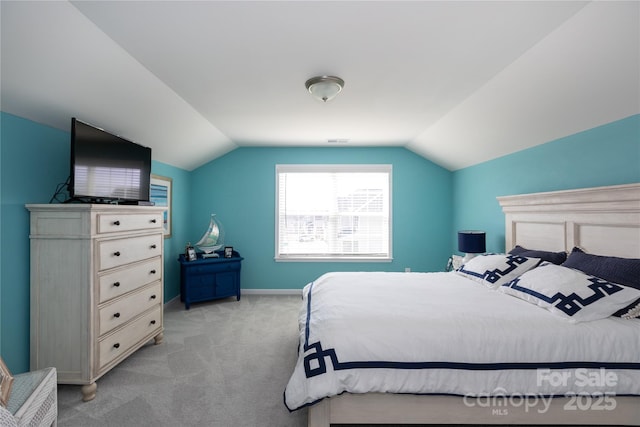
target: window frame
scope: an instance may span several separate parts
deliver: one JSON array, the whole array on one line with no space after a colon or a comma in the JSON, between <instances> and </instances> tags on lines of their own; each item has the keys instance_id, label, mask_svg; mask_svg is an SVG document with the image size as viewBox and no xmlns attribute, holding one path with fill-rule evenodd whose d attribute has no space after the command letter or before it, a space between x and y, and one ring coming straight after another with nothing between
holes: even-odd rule
<instances>
[{"instance_id":1,"label":"window frame","mask_svg":"<svg viewBox=\"0 0 640 427\"><path fill-rule=\"evenodd\" d=\"M276 262L393 262L393 220L392 216L393 210L392 196L393 192L393 169L391 164L276 164L275 172L275 254L274 258ZM388 246L388 253L380 256L376 256L369 254L363 255L309 254L283 254L279 253L280 223L280 173L296 173L298 172L307 173L352 173L375 172L388 174Z\"/></svg>"}]
</instances>

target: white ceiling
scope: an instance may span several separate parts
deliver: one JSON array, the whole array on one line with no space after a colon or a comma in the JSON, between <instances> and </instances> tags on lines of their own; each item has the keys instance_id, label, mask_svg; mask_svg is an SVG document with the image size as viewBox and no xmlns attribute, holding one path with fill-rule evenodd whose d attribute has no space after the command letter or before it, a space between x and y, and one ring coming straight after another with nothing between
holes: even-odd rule
<instances>
[{"instance_id":1,"label":"white ceiling","mask_svg":"<svg viewBox=\"0 0 640 427\"><path fill-rule=\"evenodd\" d=\"M154 159L189 171L240 146L336 146L329 139L349 139L343 146L403 146L449 169L455 170L640 113L640 2L625 2L345 1L61 1L25 2L1 1L1 110L67 131L73 116L152 148ZM326 74L337 75L346 81L344 89L335 99L325 104L312 98L303 85L309 77Z\"/></svg>"}]
</instances>

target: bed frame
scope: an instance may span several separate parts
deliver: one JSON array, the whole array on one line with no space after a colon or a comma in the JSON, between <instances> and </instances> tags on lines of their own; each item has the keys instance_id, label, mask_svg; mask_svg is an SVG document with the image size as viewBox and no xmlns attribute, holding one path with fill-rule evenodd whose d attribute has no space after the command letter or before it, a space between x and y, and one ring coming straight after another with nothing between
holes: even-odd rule
<instances>
[{"instance_id":1,"label":"bed frame","mask_svg":"<svg viewBox=\"0 0 640 427\"><path fill-rule=\"evenodd\" d=\"M576 245L589 253L640 259L640 183L624 185L501 197L497 198L505 214L505 246L508 250L516 245L542 250L570 252ZM308 427L328 427L332 424L520 424L627 425L640 426L640 396L615 396L615 410L566 410L565 405L576 406L569 398L554 398L546 411L539 413L542 403L531 401L529 405L498 399L490 406L468 405L462 397L450 396L425 396L371 393L367 394L345 394L327 398L309 407ZM510 403L501 407L499 403Z\"/></svg>"}]
</instances>

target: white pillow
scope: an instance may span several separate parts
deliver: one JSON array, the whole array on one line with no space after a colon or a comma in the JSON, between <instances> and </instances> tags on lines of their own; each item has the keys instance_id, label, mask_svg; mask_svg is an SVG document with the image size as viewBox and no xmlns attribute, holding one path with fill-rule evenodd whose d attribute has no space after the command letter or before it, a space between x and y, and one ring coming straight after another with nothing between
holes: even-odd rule
<instances>
[{"instance_id":1,"label":"white pillow","mask_svg":"<svg viewBox=\"0 0 640 427\"><path fill-rule=\"evenodd\" d=\"M509 282L519 276L538 265L541 259L535 258L529 258L517 255L501 254L489 254L475 257L458 269L457 273L475 281L479 282L492 289L496 289L502 285Z\"/></svg>"},{"instance_id":2,"label":"white pillow","mask_svg":"<svg viewBox=\"0 0 640 427\"><path fill-rule=\"evenodd\" d=\"M573 323L606 318L640 298L640 290L611 282L584 273L580 271L549 263L544 261L540 266L528 272L508 283L500 287L500 291L537 305L567 319Z\"/></svg>"}]
</instances>

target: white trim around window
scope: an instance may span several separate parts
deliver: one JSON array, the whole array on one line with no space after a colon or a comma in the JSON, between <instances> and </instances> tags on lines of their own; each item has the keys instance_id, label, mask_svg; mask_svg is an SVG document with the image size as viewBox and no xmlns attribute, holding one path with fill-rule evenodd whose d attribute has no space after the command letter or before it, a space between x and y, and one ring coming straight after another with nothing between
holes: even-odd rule
<instances>
[{"instance_id":1,"label":"white trim around window","mask_svg":"<svg viewBox=\"0 0 640 427\"><path fill-rule=\"evenodd\" d=\"M276 166L275 261L371 261L388 262L392 260L392 164L290 164Z\"/></svg>"}]
</instances>

